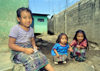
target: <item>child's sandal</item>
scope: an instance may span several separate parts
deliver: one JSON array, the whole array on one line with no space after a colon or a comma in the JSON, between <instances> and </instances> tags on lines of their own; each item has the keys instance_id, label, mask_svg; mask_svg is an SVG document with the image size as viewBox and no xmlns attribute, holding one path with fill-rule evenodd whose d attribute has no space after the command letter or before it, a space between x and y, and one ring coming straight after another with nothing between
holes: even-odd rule
<instances>
[{"instance_id":1,"label":"child's sandal","mask_svg":"<svg viewBox=\"0 0 100 71\"><path fill-rule=\"evenodd\" d=\"M58 62L54 62L54 64L58 64Z\"/></svg>"},{"instance_id":2,"label":"child's sandal","mask_svg":"<svg viewBox=\"0 0 100 71\"><path fill-rule=\"evenodd\" d=\"M65 64L68 62L64 61L62 62Z\"/></svg>"}]
</instances>

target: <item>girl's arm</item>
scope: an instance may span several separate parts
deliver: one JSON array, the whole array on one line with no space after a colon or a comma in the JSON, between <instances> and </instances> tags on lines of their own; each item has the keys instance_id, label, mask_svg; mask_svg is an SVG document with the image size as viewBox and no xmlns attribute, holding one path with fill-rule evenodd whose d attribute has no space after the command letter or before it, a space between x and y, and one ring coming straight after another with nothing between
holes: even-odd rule
<instances>
[{"instance_id":1,"label":"girl's arm","mask_svg":"<svg viewBox=\"0 0 100 71\"><path fill-rule=\"evenodd\" d=\"M71 46L69 46L68 50L71 52L73 52L73 50Z\"/></svg>"},{"instance_id":2,"label":"girl's arm","mask_svg":"<svg viewBox=\"0 0 100 71\"><path fill-rule=\"evenodd\" d=\"M24 52L24 53L29 54L33 53L33 49L31 48L24 48L19 46L15 44L16 40L15 38L9 37L9 43L8 44L9 48L13 49L12 50Z\"/></svg>"},{"instance_id":3,"label":"girl's arm","mask_svg":"<svg viewBox=\"0 0 100 71\"><path fill-rule=\"evenodd\" d=\"M76 45L76 40L74 40L69 44L72 48L72 46Z\"/></svg>"},{"instance_id":4,"label":"girl's arm","mask_svg":"<svg viewBox=\"0 0 100 71\"><path fill-rule=\"evenodd\" d=\"M82 48L86 48L87 46L87 42L88 41L84 40L81 45L80 47Z\"/></svg>"},{"instance_id":5,"label":"girl's arm","mask_svg":"<svg viewBox=\"0 0 100 71\"><path fill-rule=\"evenodd\" d=\"M15 38L9 37L9 43L8 44L9 48L11 48L13 50L20 51L24 52L25 49L24 48L19 46L15 44L16 40Z\"/></svg>"},{"instance_id":6,"label":"girl's arm","mask_svg":"<svg viewBox=\"0 0 100 71\"><path fill-rule=\"evenodd\" d=\"M34 48L38 49L35 43L35 40L32 36L31 40L33 48Z\"/></svg>"},{"instance_id":7,"label":"girl's arm","mask_svg":"<svg viewBox=\"0 0 100 71\"><path fill-rule=\"evenodd\" d=\"M84 46L80 46L80 48L87 48Z\"/></svg>"},{"instance_id":8,"label":"girl's arm","mask_svg":"<svg viewBox=\"0 0 100 71\"><path fill-rule=\"evenodd\" d=\"M59 55L56 49L53 49L56 54L57 57L59 57Z\"/></svg>"}]
</instances>

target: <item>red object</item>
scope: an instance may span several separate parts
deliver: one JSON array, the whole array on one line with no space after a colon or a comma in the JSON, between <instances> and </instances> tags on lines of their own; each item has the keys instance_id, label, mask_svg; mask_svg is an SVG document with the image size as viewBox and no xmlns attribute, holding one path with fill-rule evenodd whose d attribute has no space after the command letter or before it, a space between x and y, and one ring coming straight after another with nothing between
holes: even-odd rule
<instances>
[{"instance_id":1,"label":"red object","mask_svg":"<svg viewBox=\"0 0 100 71\"><path fill-rule=\"evenodd\" d=\"M82 55L78 52L76 52L76 55L80 56Z\"/></svg>"}]
</instances>

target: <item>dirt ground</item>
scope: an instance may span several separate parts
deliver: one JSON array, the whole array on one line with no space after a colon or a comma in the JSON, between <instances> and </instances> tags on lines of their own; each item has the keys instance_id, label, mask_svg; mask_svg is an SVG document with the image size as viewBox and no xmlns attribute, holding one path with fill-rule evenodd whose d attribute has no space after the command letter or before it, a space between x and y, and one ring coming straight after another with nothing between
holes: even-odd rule
<instances>
[{"instance_id":1,"label":"dirt ground","mask_svg":"<svg viewBox=\"0 0 100 71\"><path fill-rule=\"evenodd\" d=\"M71 63L75 64L73 63L78 63L80 62L73 61L70 57L69 55L68 58L69 59L66 64L59 63L61 64L55 65L53 62L53 57L51 55L51 50L55 43L56 43L57 35L48 35L46 36L38 36L36 37L43 40L40 41L42 41L41 45L39 45L41 52L45 54L48 58L50 62L50 64L54 67L56 71L67 71L67 66ZM100 57L100 50L93 50L92 47L89 46L90 50L88 52L87 50L86 56L87 60L83 63L86 63L90 61L93 57L94 56ZM69 38L69 43L72 39ZM97 71L99 70L94 70ZM91 49L92 49L92 50L91 51ZM80 70L79 69L79 71L80 71Z\"/></svg>"},{"instance_id":2,"label":"dirt ground","mask_svg":"<svg viewBox=\"0 0 100 71\"><path fill-rule=\"evenodd\" d=\"M36 36L37 39L36 40L37 45L40 49L41 52L44 53L47 57L50 63L54 67L55 71L67 71L67 66L72 63L74 64L74 63L78 63L78 62L74 61L72 59L70 59L70 57L68 57L69 59L66 64L62 64L61 62L60 64L56 65L53 63L53 57L51 56L51 50L54 45L57 38L57 35L38 35L38 36ZM91 60L91 59L94 56L100 57L100 50L89 50L89 51L87 51L86 56L87 57L87 60L85 62L86 63ZM9 49L7 48L4 49L4 51L6 53L8 52L9 53ZM8 47L7 45L4 45L5 47ZM5 71L11 71L11 69ZM71 41L71 39L68 40ZM98 70L95 70L95 71L98 71ZM3 46L3 45L2 45ZM80 70L79 71L80 71Z\"/></svg>"}]
</instances>

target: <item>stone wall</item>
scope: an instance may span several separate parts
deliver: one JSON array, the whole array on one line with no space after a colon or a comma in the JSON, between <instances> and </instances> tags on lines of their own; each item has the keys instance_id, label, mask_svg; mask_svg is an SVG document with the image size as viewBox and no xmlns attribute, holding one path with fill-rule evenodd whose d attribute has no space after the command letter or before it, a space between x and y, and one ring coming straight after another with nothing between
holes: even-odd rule
<instances>
[{"instance_id":1,"label":"stone wall","mask_svg":"<svg viewBox=\"0 0 100 71\"><path fill-rule=\"evenodd\" d=\"M80 1L77 5L78 7L73 8L75 9L68 10L68 12L66 16L67 16L67 23L66 21L67 26L66 29L67 27L66 31L67 29L66 34L67 32L69 36L73 36L74 35L76 30L81 29L83 29L85 31L88 38L88 39L92 39L92 36L90 35L94 34L91 32L94 32L90 30L92 30L93 22L93 13L92 2L89 0L88 2L81 4L81 3Z\"/></svg>"},{"instance_id":2,"label":"stone wall","mask_svg":"<svg viewBox=\"0 0 100 71\"><path fill-rule=\"evenodd\" d=\"M58 14L61 16L59 16L57 15L56 19L55 30L57 33L62 32L62 33L66 31L64 31L65 29L65 24L64 19L65 21L64 16L64 12L62 12ZM57 27L59 28L56 28Z\"/></svg>"},{"instance_id":3,"label":"stone wall","mask_svg":"<svg viewBox=\"0 0 100 71\"><path fill-rule=\"evenodd\" d=\"M99 32L100 28L99 29L100 25L100 20L99 22L100 16L99 18L100 12L100 0L82 0L78 2L72 6L68 8L62 12L56 15L53 16L56 18L52 18L57 21L54 23L50 23L55 25L55 28L54 26L50 26L50 27L54 27L54 29L58 29L57 30L53 30L53 31L55 34L59 32L60 33L64 32L67 33L68 36L72 38L74 37L75 31L78 31L76 30L80 29L84 30L86 34L89 41L93 42L100 43L99 39L100 40L99 34L100 36L100 30ZM55 24L56 24L58 25L56 26ZM59 31L60 30L62 31Z\"/></svg>"}]
</instances>

